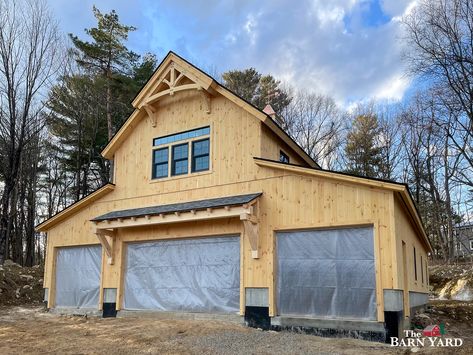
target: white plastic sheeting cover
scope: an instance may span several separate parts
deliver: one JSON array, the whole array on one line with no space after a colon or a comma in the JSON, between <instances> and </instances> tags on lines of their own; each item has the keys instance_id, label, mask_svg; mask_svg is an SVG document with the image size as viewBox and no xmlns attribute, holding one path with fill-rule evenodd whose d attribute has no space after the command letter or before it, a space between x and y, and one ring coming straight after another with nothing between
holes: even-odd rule
<instances>
[{"instance_id":1,"label":"white plastic sheeting cover","mask_svg":"<svg viewBox=\"0 0 473 355\"><path fill-rule=\"evenodd\" d=\"M277 234L278 269L278 282L277 286L278 300L278 310L280 315L298 315L333 318L346 318L376 320L375 265L374 261L373 230L369 228L353 228L328 230L285 232Z\"/></svg>"},{"instance_id":2,"label":"white plastic sheeting cover","mask_svg":"<svg viewBox=\"0 0 473 355\"><path fill-rule=\"evenodd\" d=\"M99 298L101 263L101 257L102 251L101 246L85 246L83 247L69 247L59 248L57 253L56 268L56 294L55 307L61 307L88 308L98 308Z\"/></svg>"},{"instance_id":3,"label":"white plastic sheeting cover","mask_svg":"<svg viewBox=\"0 0 473 355\"><path fill-rule=\"evenodd\" d=\"M240 237L213 237L209 238L186 239L129 244L127 250L127 263L126 267L124 300L126 309L134 310L149 309L167 311L209 312L220 312L225 313L238 312L239 308L240 288Z\"/></svg>"}]
</instances>

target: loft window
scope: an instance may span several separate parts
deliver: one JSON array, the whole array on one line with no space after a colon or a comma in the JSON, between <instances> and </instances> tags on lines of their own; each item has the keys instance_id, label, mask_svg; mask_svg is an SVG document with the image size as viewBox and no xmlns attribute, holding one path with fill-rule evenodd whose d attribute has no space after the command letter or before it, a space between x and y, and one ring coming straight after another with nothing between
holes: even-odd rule
<instances>
[{"instance_id":1,"label":"loft window","mask_svg":"<svg viewBox=\"0 0 473 355\"><path fill-rule=\"evenodd\" d=\"M187 174L188 170L188 143L172 146L172 164L171 175L173 176L178 175Z\"/></svg>"},{"instance_id":2,"label":"loft window","mask_svg":"<svg viewBox=\"0 0 473 355\"><path fill-rule=\"evenodd\" d=\"M210 144L209 139L205 139L201 140L192 142L192 172L197 172L204 171L209 169L209 156Z\"/></svg>"},{"instance_id":3,"label":"loft window","mask_svg":"<svg viewBox=\"0 0 473 355\"><path fill-rule=\"evenodd\" d=\"M169 149L166 147L164 148L158 149L153 151L153 162L152 177L155 178L160 178L167 177L168 175L168 153Z\"/></svg>"},{"instance_id":4,"label":"loft window","mask_svg":"<svg viewBox=\"0 0 473 355\"><path fill-rule=\"evenodd\" d=\"M183 175L209 170L210 164L210 127L206 126L199 128L155 138L153 139L152 170L152 178L155 179L173 176Z\"/></svg>"},{"instance_id":5,"label":"loft window","mask_svg":"<svg viewBox=\"0 0 473 355\"><path fill-rule=\"evenodd\" d=\"M417 270L416 255L416 250L414 246L413 250L414 254L414 267L415 279L417 282Z\"/></svg>"},{"instance_id":6,"label":"loft window","mask_svg":"<svg viewBox=\"0 0 473 355\"><path fill-rule=\"evenodd\" d=\"M210 126L200 128L191 130L174 134L156 138L153 141L153 146L157 146L167 144L173 143L179 141L191 139L204 136L210 134Z\"/></svg>"},{"instance_id":7,"label":"loft window","mask_svg":"<svg viewBox=\"0 0 473 355\"><path fill-rule=\"evenodd\" d=\"M280 156L279 161L283 163L287 163L288 165L289 161L289 156L281 150L280 151Z\"/></svg>"}]
</instances>

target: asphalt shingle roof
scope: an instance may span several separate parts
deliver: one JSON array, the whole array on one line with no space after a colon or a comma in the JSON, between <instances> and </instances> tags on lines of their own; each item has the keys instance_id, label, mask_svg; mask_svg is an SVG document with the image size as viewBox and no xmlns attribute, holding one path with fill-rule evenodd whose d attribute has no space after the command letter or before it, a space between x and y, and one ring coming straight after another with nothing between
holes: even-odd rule
<instances>
[{"instance_id":1,"label":"asphalt shingle roof","mask_svg":"<svg viewBox=\"0 0 473 355\"><path fill-rule=\"evenodd\" d=\"M263 193L255 193L250 194L233 196L195 201L147 207L115 211L114 211L98 216L91 220L97 222L107 220L122 218L141 217L141 216L162 214L195 210L201 210L209 208L214 208L226 206L231 206L242 205L251 202Z\"/></svg>"}]
</instances>

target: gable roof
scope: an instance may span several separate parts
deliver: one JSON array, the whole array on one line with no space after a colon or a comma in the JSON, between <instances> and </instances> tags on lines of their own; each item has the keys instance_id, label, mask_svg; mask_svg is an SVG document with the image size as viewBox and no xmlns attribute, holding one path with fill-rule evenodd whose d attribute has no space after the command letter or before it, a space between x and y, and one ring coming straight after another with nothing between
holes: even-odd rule
<instances>
[{"instance_id":1,"label":"gable roof","mask_svg":"<svg viewBox=\"0 0 473 355\"><path fill-rule=\"evenodd\" d=\"M359 185L364 185L369 187L387 190L397 193L407 210L409 216L414 224L415 227L421 236L424 243L430 252L434 252L429 239L426 234L424 226L409 190L408 186L406 184L380 179L363 177L329 170L309 168L287 163L261 158L254 157L256 164L264 167L289 171L299 174L303 174L351 183Z\"/></svg>"},{"instance_id":2,"label":"gable roof","mask_svg":"<svg viewBox=\"0 0 473 355\"><path fill-rule=\"evenodd\" d=\"M178 55L170 51L158 66L151 77L136 96L132 102L135 109L134 111L115 134L101 153L107 159L112 160L115 152L132 131L135 126L147 115L145 111L147 102L146 101L153 93L166 79L164 77L168 68L172 65L178 67L185 76L195 83L199 89L202 89L214 95L222 95L263 122L267 127L281 139L291 148L310 166L316 168L321 168L270 116L233 92L218 82L212 77Z\"/></svg>"}]
</instances>

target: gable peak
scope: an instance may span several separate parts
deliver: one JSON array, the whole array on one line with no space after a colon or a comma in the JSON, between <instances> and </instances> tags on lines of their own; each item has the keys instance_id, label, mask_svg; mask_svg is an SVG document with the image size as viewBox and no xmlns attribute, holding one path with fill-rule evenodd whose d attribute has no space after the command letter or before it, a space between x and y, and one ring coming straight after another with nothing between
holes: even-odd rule
<instances>
[{"instance_id":1,"label":"gable peak","mask_svg":"<svg viewBox=\"0 0 473 355\"><path fill-rule=\"evenodd\" d=\"M135 108L139 109L154 104L162 97L168 95L172 96L179 91L196 89L199 90L209 90L214 80L209 76L199 70L173 52L170 52L159 65L155 72L136 97L132 103Z\"/></svg>"}]
</instances>

